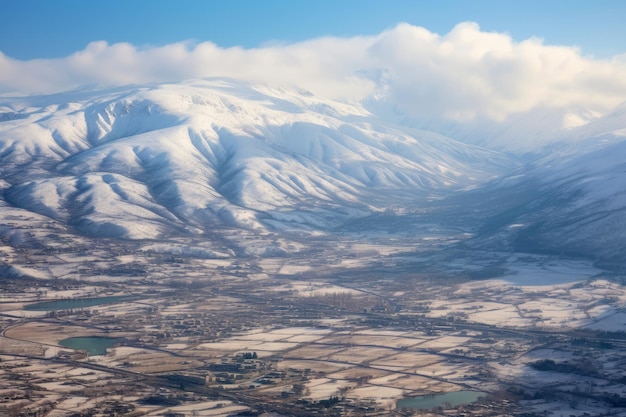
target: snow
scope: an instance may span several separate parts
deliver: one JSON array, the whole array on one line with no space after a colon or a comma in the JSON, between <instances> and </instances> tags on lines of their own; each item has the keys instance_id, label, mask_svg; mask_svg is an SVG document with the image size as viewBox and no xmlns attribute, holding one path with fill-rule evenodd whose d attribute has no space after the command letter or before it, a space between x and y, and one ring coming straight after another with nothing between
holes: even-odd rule
<instances>
[{"instance_id":1,"label":"snow","mask_svg":"<svg viewBox=\"0 0 626 417\"><path fill-rule=\"evenodd\" d=\"M171 407L146 414L149 416L159 416L171 413L172 414L181 414L208 417L226 417L231 416L248 409L247 407L239 405L235 405L229 401L208 401L202 402L192 403L174 407Z\"/></svg>"},{"instance_id":2,"label":"snow","mask_svg":"<svg viewBox=\"0 0 626 417\"><path fill-rule=\"evenodd\" d=\"M170 243L153 243L142 246L141 250L146 252L161 253L169 254L179 256L187 256L197 258L213 259L226 258L230 258L233 254L230 252L224 252L198 246Z\"/></svg>"},{"instance_id":3,"label":"snow","mask_svg":"<svg viewBox=\"0 0 626 417\"><path fill-rule=\"evenodd\" d=\"M220 224L255 229L304 227L318 229L333 227L387 206L389 202L372 193L373 189L424 191L463 189L488 181L515 164L510 158L425 131L394 126L377 119L361 106L322 99L298 91L213 79L115 90L34 98L31 107L19 98L22 117L0 123L0 163L13 179L5 191L9 203L63 222L72 221L76 228L87 234L138 239L156 239L178 229L199 232ZM249 247L248 254L269 255L264 249ZM187 248L152 248L183 253ZM16 164L20 164L24 179L18 181ZM207 257L223 257L222 253L205 252ZM4 106L14 108L9 98ZM283 248L269 248L271 254Z\"/></svg>"},{"instance_id":4,"label":"snow","mask_svg":"<svg viewBox=\"0 0 626 417\"><path fill-rule=\"evenodd\" d=\"M521 260L514 256L507 260L506 266L511 272L501 278L514 285L533 286L546 286L583 281L601 272L600 270L594 267L591 262L584 260L578 260L556 259L548 257L533 257L536 263L531 264L526 260Z\"/></svg>"},{"instance_id":5,"label":"snow","mask_svg":"<svg viewBox=\"0 0 626 417\"><path fill-rule=\"evenodd\" d=\"M620 311L613 309L608 309L608 311L604 311L601 315L595 317L591 323L584 326L594 330L616 332L626 332L626 312ZM596 313L595 311L590 311L590 315Z\"/></svg>"},{"instance_id":6,"label":"snow","mask_svg":"<svg viewBox=\"0 0 626 417\"><path fill-rule=\"evenodd\" d=\"M315 400L328 399L330 396L337 395L339 388L343 387L348 385L349 383L345 381L341 381L333 380L326 378L319 378L310 380L306 384L306 388L311 392L306 396Z\"/></svg>"},{"instance_id":7,"label":"snow","mask_svg":"<svg viewBox=\"0 0 626 417\"><path fill-rule=\"evenodd\" d=\"M0 123L0 183L6 204L45 216L86 235L156 240L179 233L201 236L223 226L256 231L323 233L361 218L392 209L398 214L409 212L427 201L441 200L450 194L472 190L485 198L490 215L499 214L491 193L510 192L512 196L523 197L525 210L506 215L490 248L527 240L542 249L610 258L622 255L626 237L618 231L626 227L623 159L626 149L623 133L626 120L623 106L603 118L584 111L556 115L569 125L555 137L559 146L544 149L522 169L518 158L462 142L440 134L380 119L360 104L338 102L298 90L218 78L93 91L71 92L49 96L1 99L0 107L12 114ZM145 249L177 256L232 257L232 253L212 248L154 245ZM505 279L516 284L532 274L539 285L548 277L584 276L573 267L567 271L532 271L515 268ZM242 254L261 257L285 257L294 249L283 245L252 244L241 246ZM301 265L285 265L281 273L296 274L304 269ZM386 256L395 249L372 245L368 248ZM357 267L358 261L343 259L344 267ZM442 130L459 133L452 125ZM472 236L464 232L459 239Z\"/></svg>"}]
</instances>

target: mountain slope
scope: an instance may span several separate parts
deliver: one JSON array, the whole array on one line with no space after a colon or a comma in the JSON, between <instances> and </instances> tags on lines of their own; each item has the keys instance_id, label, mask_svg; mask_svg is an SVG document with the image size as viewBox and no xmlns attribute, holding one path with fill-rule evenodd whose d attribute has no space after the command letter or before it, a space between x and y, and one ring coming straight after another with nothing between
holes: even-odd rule
<instances>
[{"instance_id":1,"label":"mountain slope","mask_svg":"<svg viewBox=\"0 0 626 417\"><path fill-rule=\"evenodd\" d=\"M467 145L433 133L391 125L371 115L361 107L319 99L305 92L247 85L227 80L205 80L93 92L76 92L53 96L5 99L0 105L0 171L6 203L47 216L86 234L137 239L158 238L171 233L201 233L222 225L249 228L329 229L346 221L395 206L412 207L423 199L479 186L518 165L502 154Z\"/></svg>"},{"instance_id":2,"label":"mountain slope","mask_svg":"<svg viewBox=\"0 0 626 417\"><path fill-rule=\"evenodd\" d=\"M626 113L623 106L613 113L590 124L570 132L575 140L554 147L545 155L535 160L516 175L502 180L497 184L482 191L484 195L483 201L493 200L495 195L508 202L493 215L488 218L480 234L473 244L488 248L508 247L518 251L547 251L623 262L626 258L626 199L626 137L624 129L626 125Z\"/></svg>"}]
</instances>

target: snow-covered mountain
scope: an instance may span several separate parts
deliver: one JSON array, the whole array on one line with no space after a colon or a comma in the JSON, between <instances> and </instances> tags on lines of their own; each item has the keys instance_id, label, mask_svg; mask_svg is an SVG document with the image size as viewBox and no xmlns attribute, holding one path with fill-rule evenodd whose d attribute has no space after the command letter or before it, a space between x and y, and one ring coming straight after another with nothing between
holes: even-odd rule
<instances>
[{"instance_id":1,"label":"snow-covered mountain","mask_svg":"<svg viewBox=\"0 0 626 417\"><path fill-rule=\"evenodd\" d=\"M316 98L306 92L244 84L228 80L220 79L114 89L105 91L81 91L49 96L0 99L0 185L5 204L49 217L83 234L147 240L172 234L201 233L222 226L261 229L330 229L350 220L394 207L413 208L423 200L477 187L500 176L519 166L512 158L427 131L405 128L379 120L362 107Z\"/></svg>"},{"instance_id":2,"label":"snow-covered mountain","mask_svg":"<svg viewBox=\"0 0 626 417\"><path fill-rule=\"evenodd\" d=\"M500 209L487 216L487 220L476 240L478 245L490 248L505 247L520 251L545 251L622 262L626 260L626 167L626 107L622 106L608 115L584 126L561 134L568 139L543 150L543 154L525 167L478 192L484 210L484 202L503 201Z\"/></svg>"},{"instance_id":3,"label":"snow-covered mountain","mask_svg":"<svg viewBox=\"0 0 626 417\"><path fill-rule=\"evenodd\" d=\"M45 219L79 234L137 239L151 239L212 233L225 227L262 231L332 231L344 225L383 212L397 217L418 212L426 204L431 211L439 200L448 218L438 216L441 222L456 222L463 218L474 233L470 245L497 250L548 251L619 260L626 259L626 123L626 106L584 125L558 132L562 139L545 148L534 148L533 156L514 157L427 131L408 127L379 118L359 104L348 104L316 97L305 91L249 84L226 79L207 79L174 84L163 84L0 100L0 220L6 225L19 213ZM0 237L13 236L9 227L2 227Z\"/></svg>"}]
</instances>

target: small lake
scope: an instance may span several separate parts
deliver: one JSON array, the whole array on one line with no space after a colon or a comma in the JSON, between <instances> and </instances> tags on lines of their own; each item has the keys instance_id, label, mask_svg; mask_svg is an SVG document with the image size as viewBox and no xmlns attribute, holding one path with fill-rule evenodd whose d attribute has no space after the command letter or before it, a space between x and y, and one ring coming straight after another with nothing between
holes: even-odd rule
<instances>
[{"instance_id":1,"label":"small lake","mask_svg":"<svg viewBox=\"0 0 626 417\"><path fill-rule=\"evenodd\" d=\"M470 391L457 391L443 394L420 396L397 401L396 406L399 410L403 408L421 410L428 410L437 407L443 407L447 406L454 407L471 403L475 401L479 398L485 396L486 394L482 392Z\"/></svg>"},{"instance_id":2,"label":"small lake","mask_svg":"<svg viewBox=\"0 0 626 417\"><path fill-rule=\"evenodd\" d=\"M108 296L104 297L90 298L66 299L42 302L26 305L23 309L27 311L50 311L57 310L78 309L95 306L123 302L133 297L131 296Z\"/></svg>"},{"instance_id":3,"label":"small lake","mask_svg":"<svg viewBox=\"0 0 626 417\"><path fill-rule=\"evenodd\" d=\"M72 337L60 341L59 344L64 347L77 350L86 350L90 356L104 355L107 348L113 347L119 343L120 339L104 337Z\"/></svg>"}]
</instances>

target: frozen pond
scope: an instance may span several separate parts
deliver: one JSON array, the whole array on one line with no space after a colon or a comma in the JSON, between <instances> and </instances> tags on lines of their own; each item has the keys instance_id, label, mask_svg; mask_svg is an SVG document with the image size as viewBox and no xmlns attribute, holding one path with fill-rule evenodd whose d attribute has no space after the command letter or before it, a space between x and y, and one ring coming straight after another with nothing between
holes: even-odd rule
<instances>
[{"instance_id":1,"label":"frozen pond","mask_svg":"<svg viewBox=\"0 0 626 417\"><path fill-rule=\"evenodd\" d=\"M443 394L422 396L413 397L397 401L396 406L399 409L408 408L406 409L427 410L438 407L457 407L457 406L471 403L475 401L479 398L485 396L485 393L473 391L457 391Z\"/></svg>"}]
</instances>

